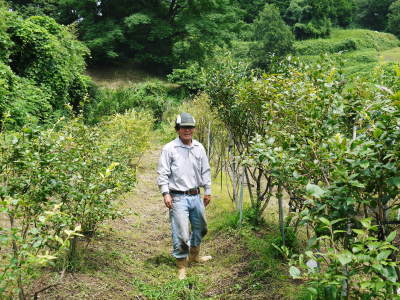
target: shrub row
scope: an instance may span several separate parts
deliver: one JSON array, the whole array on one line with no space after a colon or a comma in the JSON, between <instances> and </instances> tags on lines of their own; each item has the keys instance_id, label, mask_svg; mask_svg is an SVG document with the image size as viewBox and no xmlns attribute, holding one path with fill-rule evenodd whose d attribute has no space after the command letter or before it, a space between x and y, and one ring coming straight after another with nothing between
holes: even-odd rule
<instances>
[{"instance_id":1,"label":"shrub row","mask_svg":"<svg viewBox=\"0 0 400 300\"><path fill-rule=\"evenodd\" d=\"M397 295L399 264L396 258L398 250L390 218L400 206L399 196L400 180L400 147L398 141L400 137L399 66L390 66L375 70L365 78L349 81L340 69L328 63L321 63L310 66L291 61L279 65L280 71L273 74L265 74L261 77L243 76L243 70L231 62L225 61L218 64L208 78L207 84L211 107L218 112L218 116L229 130L237 152L238 163L242 165L247 178L251 203L256 218L260 218L272 195L281 200L285 189L289 197L290 215L286 222L296 228L301 224L307 224L313 231L304 254L291 256L287 247L280 248L293 265L290 269L292 277L306 279L310 284L310 299L336 299L342 295L353 299L365 299L369 298L392 299ZM280 214L282 237L285 232L282 213Z\"/></svg>"},{"instance_id":2,"label":"shrub row","mask_svg":"<svg viewBox=\"0 0 400 300\"><path fill-rule=\"evenodd\" d=\"M315 40L309 40L301 42L296 42L294 45L296 55L316 55L326 53L335 53L347 51L352 51L357 49L357 43L352 39L347 39L339 41L331 41L328 39L319 39Z\"/></svg>"},{"instance_id":3,"label":"shrub row","mask_svg":"<svg viewBox=\"0 0 400 300\"><path fill-rule=\"evenodd\" d=\"M0 226L2 257L0 261L0 268L2 272L0 283L0 298L27 298L24 287L28 284L38 267L56 262L64 269L72 268L76 257L78 236L91 237L103 221L119 216L114 200L122 193L130 189L135 183L135 166L146 148L153 120L150 114L131 111L124 115L117 115L94 127L88 127L79 119L58 122L53 128L45 130L38 128L24 128L19 132L4 132L0 134L0 210L3 221Z\"/></svg>"},{"instance_id":4,"label":"shrub row","mask_svg":"<svg viewBox=\"0 0 400 300\"><path fill-rule=\"evenodd\" d=\"M314 39L303 41L298 41L294 43L295 53L297 55L318 55L326 53L334 53L357 50L368 49L372 48L379 51L400 46L399 40L392 34L360 29L354 30L341 30L337 29L333 31L331 38L327 39Z\"/></svg>"}]
</instances>

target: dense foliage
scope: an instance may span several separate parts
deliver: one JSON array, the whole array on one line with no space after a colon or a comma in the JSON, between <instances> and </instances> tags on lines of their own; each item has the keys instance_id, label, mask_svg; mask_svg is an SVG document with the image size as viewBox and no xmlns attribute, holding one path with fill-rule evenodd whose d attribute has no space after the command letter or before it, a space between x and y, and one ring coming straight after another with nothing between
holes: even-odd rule
<instances>
[{"instance_id":1,"label":"dense foliage","mask_svg":"<svg viewBox=\"0 0 400 300\"><path fill-rule=\"evenodd\" d=\"M161 121L172 120L178 102L190 93L202 92L180 108L192 113L198 121L198 138L204 143L217 171L226 171L231 183L231 195L237 206L241 187L246 181L251 206L245 217L258 226L270 201L278 199L282 237L275 247L291 264L290 275L308 280L308 292L311 299L394 298L400 277L397 259L398 244L393 220L399 207L400 71L398 66L391 65L374 69L381 51L400 46L394 35L361 29L349 30L332 29L332 26L360 26L399 34L399 0L332 0L168 0L134 1L52 0L8 1L11 11L0 2L0 208L6 224L1 227L0 247L5 250L1 260L0 296L26 298L24 287L35 274L39 266L58 263L64 269L74 267L80 239L91 237L104 220L119 216L113 201L135 183L135 167L148 143L149 133L156 121L159 128L168 133ZM91 57L94 64L130 62L144 64L155 70L174 71L167 77L187 90L159 81L114 89L96 88L84 74L85 59ZM307 228L308 245L304 254L295 254L290 247L299 228ZM366 77L347 77L353 61L367 73ZM305 64L291 57L282 59L291 53L317 63ZM288 197L289 211L284 219L282 203L283 197Z\"/></svg>"},{"instance_id":2,"label":"dense foliage","mask_svg":"<svg viewBox=\"0 0 400 300\"><path fill-rule=\"evenodd\" d=\"M122 193L132 188L135 182L135 167L148 144L149 132L152 127L152 117L147 113L137 113L133 111L123 115L117 115L95 127L88 127L79 119L60 122L48 130L26 127L20 132L3 132L0 136L0 209L2 213L1 240L1 248L5 250L0 261L0 267L3 271L0 283L0 297L5 298L12 298L19 294L20 299L25 299L24 288L40 267L56 261L62 269L73 268L78 252L78 236L92 237L101 223L108 219L117 217L119 213L114 201Z\"/></svg>"},{"instance_id":3,"label":"dense foliage","mask_svg":"<svg viewBox=\"0 0 400 300\"><path fill-rule=\"evenodd\" d=\"M387 27L388 31L394 34L399 37L400 35L400 1L396 1L391 4L389 8L388 21Z\"/></svg>"},{"instance_id":4,"label":"dense foliage","mask_svg":"<svg viewBox=\"0 0 400 300\"><path fill-rule=\"evenodd\" d=\"M93 99L86 103L84 113L85 119L88 124L94 124L100 121L105 116L110 116L119 113L123 113L132 109L139 111L151 111L158 125L163 119L163 113L171 109L183 100L187 95L181 88L174 86L168 85L160 81L151 81L130 87L121 87L114 89L101 88L96 90L93 94Z\"/></svg>"},{"instance_id":5,"label":"dense foliage","mask_svg":"<svg viewBox=\"0 0 400 300\"><path fill-rule=\"evenodd\" d=\"M382 0L378 1L372 0L355 0L356 8L356 19L359 24L364 27L372 29L381 31L386 29L387 23L387 15L389 11L390 5L396 0Z\"/></svg>"},{"instance_id":6,"label":"dense foliage","mask_svg":"<svg viewBox=\"0 0 400 300\"><path fill-rule=\"evenodd\" d=\"M266 1L254 0L247 1L237 0L198 0L194 1L182 0L127 1L123 0L114 1L40 0L21 1L7 0L10 6L25 16L39 15L52 17L62 24L76 24L79 37L91 51L93 64L118 63L129 61L147 65L158 71L169 71L175 68L186 68L196 62L201 64L205 58L211 55L216 46L230 46L232 41L249 41L255 35L258 42L266 29L259 25L267 18L274 20L269 26L279 28L276 37L284 37L285 45L274 45L274 38L263 38L270 50L286 53L290 48L286 47L290 38L286 28L282 24L281 17L296 38L301 40L329 36L333 26L347 27L354 26L378 30L389 30L396 34L394 22L395 10L390 8L394 0L377 1L373 0L270 0ZM272 9L272 4L277 10Z\"/></svg>"},{"instance_id":7,"label":"dense foliage","mask_svg":"<svg viewBox=\"0 0 400 300\"><path fill-rule=\"evenodd\" d=\"M66 0L57 2L56 8L51 15L64 24L78 23L80 37L89 48L96 63L118 61L130 60L144 64L160 65L167 68L173 65L182 65L188 60L198 60L205 56L213 45L227 43L239 24L236 19L235 8L230 0L220 0L216 1L202 0L191 1L183 0L138 1L134 2L122 0L116 1L82 1ZM35 1L29 1L26 5L33 6ZM15 5L17 1L9 1Z\"/></svg>"},{"instance_id":8,"label":"dense foliage","mask_svg":"<svg viewBox=\"0 0 400 300\"><path fill-rule=\"evenodd\" d=\"M255 42L252 46L250 51L253 57L253 65L267 69L272 60L277 57L277 59L283 57L292 52L294 37L288 25L286 25L280 15L279 11L275 6L266 4L254 23L254 31L253 38Z\"/></svg>"},{"instance_id":9,"label":"dense foliage","mask_svg":"<svg viewBox=\"0 0 400 300\"><path fill-rule=\"evenodd\" d=\"M25 19L20 18L17 14L10 12L4 7L0 6L1 23L0 28L1 41L0 46L0 88L1 94L0 113L1 127L8 127L21 126L27 123L41 123L55 115L65 113L66 105L71 105L73 109L78 112L87 95L87 88L89 79L83 74L85 67L84 57L88 54L87 48L81 43L77 41L73 33L73 28L68 28L58 24L52 19L48 17L32 17Z\"/></svg>"},{"instance_id":10,"label":"dense foliage","mask_svg":"<svg viewBox=\"0 0 400 300\"><path fill-rule=\"evenodd\" d=\"M306 256L298 256L303 272L293 266L290 273L295 277L312 279L312 299L339 299L344 294L345 299L371 296L384 298L393 296L398 285L396 253L390 218L399 207L399 125L400 119L398 98L399 78L399 67L389 67L375 72L372 78L349 83L341 71L324 63L309 66L290 62L279 67L279 73L266 74L261 78L251 76L231 63L217 66L208 82L208 91L211 105L229 130L247 177L252 207L258 219L273 195L280 200L283 188L289 197L290 214L286 220L286 226L298 228L299 224L307 224L315 233L309 238Z\"/></svg>"}]
</instances>

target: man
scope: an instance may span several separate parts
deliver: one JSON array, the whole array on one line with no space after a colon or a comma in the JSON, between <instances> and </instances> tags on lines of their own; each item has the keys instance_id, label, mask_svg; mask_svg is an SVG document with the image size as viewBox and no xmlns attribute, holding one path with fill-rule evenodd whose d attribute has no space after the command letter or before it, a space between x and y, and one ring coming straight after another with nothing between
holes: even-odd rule
<instances>
[{"instance_id":1,"label":"man","mask_svg":"<svg viewBox=\"0 0 400 300\"><path fill-rule=\"evenodd\" d=\"M161 154L157 171L159 175L157 183L163 196L165 205L170 211L170 216L173 246L173 256L177 259L178 275L179 279L186 279L186 267L188 262L204 262L212 258L209 256L199 257L200 246L201 240L207 232L207 225L205 217L205 207L211 202L211 178L209 162L204 148L202 144L192 138L195 128L195 120L192 115L186 113L182 113L176 118L175 126L178 136L177 138L164 146ZM204 187L204 197L202 201L200 196L200 187ZM189 222L191 226L191 233L190 235Z\"/></svg>"}]
</instances>

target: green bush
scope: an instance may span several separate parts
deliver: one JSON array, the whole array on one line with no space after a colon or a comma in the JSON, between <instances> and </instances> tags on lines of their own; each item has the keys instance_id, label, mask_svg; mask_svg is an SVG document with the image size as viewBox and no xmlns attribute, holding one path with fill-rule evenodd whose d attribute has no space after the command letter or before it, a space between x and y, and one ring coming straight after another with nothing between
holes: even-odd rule
<instances>
[{"instance_id":1,"label":"green bush","mask_svg":"<svg viewBox=\"0 0 400 300\"><path fill-rule=\"evenodd\" d=\"M335 53L348 51L352 51L357 49L357 44L353 39L349 38L344 40L334 41L327 39L308 40L300 42L296 42L294 45L294 50L296 55L317 55L325 53Z\"/></svg>"},{"instance_id":2,"label":"green bush","mask_svg":"<svg viewBox=\"0 0 400 300\"><path fill-rule=\"evenodd\" d=\"M198 63L194 63L185 68L175 69L174 68L171 74L167 75L168 80L173 83L176 83L184 87L191 92L194 93L204 88L204 82L203 77L201 73L201 69Z\"/></svg>"},{"instance_id":3,"label":"green bush","mask_svg":"<svg viewBox=\"0 0 400 300\"><path fill-rule=\"evenodd\" d=\"M46 89L37 87L31 80L23 78L16 77L14 82L13 89L8 96L10 102L6 112L11 116L4 119L4 129L18 128L22 127L26 124L37 124L44 123L49 120L52 112L52 107L50 103L51 95Z\"/></svg>"},{"instance_id":4,"label":"green bush","mask_svg":"<svg viewBox=\"0 0 400 300\"><path fill-rule=\"evenodd\" d=\"M7 11L7 10L4 5L4 2L0 1L0 62L5 62L8 60L10 53L10 49L13 45L13 44L7 31L9 27L11 22L14 20L11 13Z\"/></svg>"},{"instance_id":5,"label":"green bush","mask_svg":"<svg viewBox=\"0 0 400 300\"><path fill-rule=\"evenodd\" d=\"M23 19L14 12L7 11L6 7L0 6L0 95L2 99L0 106L0 120L7 123L7 128L20 127L27 123L43 123L53 115L70 114L66 106L71 105L77 113L80 109L82 104L87 97L88 92L89 78L83 75L85 64L84 57L89 54L87 48L81 43L77 41L73 32L73 27L69 28L58 24L52 19L48 17L31 17L27 19ZM7 112L7 121L3 120Z\"/></svg>"},{"instance_id":6,"label":"green bush","mask_svg":"<svg viewBox=\"0 0 400 300\"><path fill-rule=\"evenodd\" d=\"M150 114L131 111L126 114L113 116L95 127L88 127L79 119L60 121L50 129L44 130L38 127L24 128L19 132L5 131L0 134L0 208L9 224L5 227L0 226L1 234L0 245L2 252L0 267L3 271L0 283L0 299L13 299L18 297L25 300L24 291L40 267L48 265L54 260L58 260L63 269L73 268L78 250L78 236L83 234L87 237L91 237L105 220L120 216L115 204L117 197L132 188L136 179L136 166L148 144L153 121Z\"/></svg>"},{"instance_id":7,"label":"green bush","mask_svg":"<svg viewBox=\"0 0 400 300\"><path fill-rule=\"evenodd\" d=\"M302 40L312 38L327 37L330 35L331 25L330 20L327 18L322 18L324 19L316 20L314 19L307 23L298 23L294 24L293 29L294 35L295 33L296 38Z\"/></svg>"},{"instance_id":8,"label":"green bush","mask_svg":"<svg viewBox=\"0 0 400 300\"><path fill-rule=\"evenodd\" d=\"M122 113L131 109L144 110L150 110L158 123L162 121L163 117L163 113L171 107L177 105L181 100L182 95L179 95L177 91L177 87L165 84L159 81L152 81L130 87L123 87L115 89L102 89L98 90L92 102L87 104L85 109L86 115L85 117L88 123L93 124L98 122L105 116L109 116L118 113Z\"/></svg>"},{"instance_id":9,"label":"green bush","mask_svg":"<svg viewBox=\"0 0 400 300\"><path fill-rule=\"evenodd\" d=\"M39 88L32 80L17 76L13 73L9 67L0 62L0 96L2 100L0 104L0 129L9 129L21 127L26 124L35 124L44 123L49 117L52 111L52 107L50 103L51 97L51 93L45 87Z\"/></svg>"},{"instance_id":10,"label":"green bush","mask_svg":"<svg viewBox=\"0 0 400 300\"><path fill-rule=\"evenodd\" d=\"M279 9L272 5L266 3L253 25L254 30L253 39L256 43L251 44L250 53L252 57L254 66L267 69L271 63L272 57L276 56L279 57L283 57L292 51L294 37L289 26L285 23L280 15Z\"/></svg>"},{"instance_id":11,"label":"green bush","mask_svg":"<svg viewBox=\"0 0 400 300\"><path fill-rule=\"evenodd\" d=\"M56 23L53 19L46 17L32 17L25 20L20 20L15 25L10 28L11 38L14 43L13 51L10 57L12 61L10 65L14 72L20 76L29 78L39 85L46 85L52 93L51 103L54 109L63 109L64 105L70 102L69 96L69 90L76 87L75 79L78 75L83 73L85 67L84 56L88 53L86 48L80 43L74 39L72 34L64 27Z\"/></svg>"},{"instance_id":12,"label":"green bush","mask_svg":"<svg viewBox=\"0 0 400 300\"><path fill-rule=\"evenodd\" d=\"M333 13L332 2L327 0L299 0L294 1L289 1L287 9L285 13L285 21L292 26L292 29L297 39L303 39L324 37L329 36L331 28L331 14Z\"/></svg>"},{"instance_id":13,"label":"green bush","mask_svg":"<svg viewBox=\"0 0 400 300\"><path fill-rule=\"evenodd\" d=\"M392 33L398 37L400 37L400 1L398 0L392 3L389 8L387 30Z\"/></svg>"}]
</instances>

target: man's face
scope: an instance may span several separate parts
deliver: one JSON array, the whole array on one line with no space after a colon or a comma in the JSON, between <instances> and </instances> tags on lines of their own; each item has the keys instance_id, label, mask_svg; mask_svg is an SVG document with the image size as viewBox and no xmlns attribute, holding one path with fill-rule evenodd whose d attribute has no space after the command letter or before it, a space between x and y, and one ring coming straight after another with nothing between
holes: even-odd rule
<instances>
[{"instance_id":1,"label":"man's face","mask_svg":"<svg viewBox=\"0 0 400 300\"><path fill-rule=\"evenodd\" d=\"M195 129L193 128L195 127L187 126L183 126L179 128L178 133L178 134L180 138L183 142L184 143L190 144Z\"/></svg>"}]
</instances>

